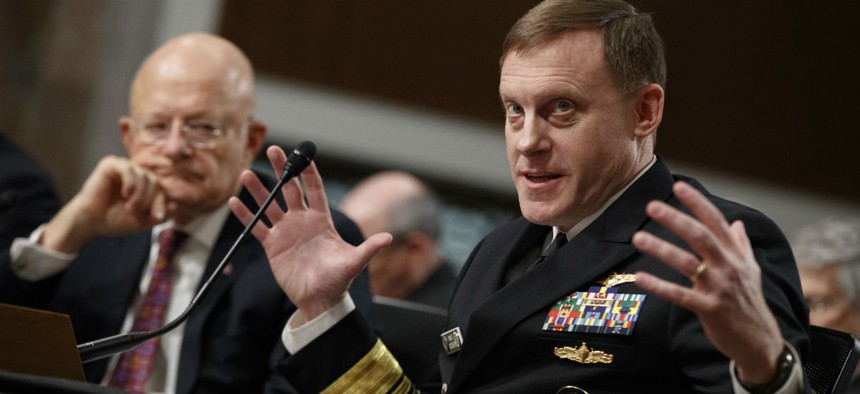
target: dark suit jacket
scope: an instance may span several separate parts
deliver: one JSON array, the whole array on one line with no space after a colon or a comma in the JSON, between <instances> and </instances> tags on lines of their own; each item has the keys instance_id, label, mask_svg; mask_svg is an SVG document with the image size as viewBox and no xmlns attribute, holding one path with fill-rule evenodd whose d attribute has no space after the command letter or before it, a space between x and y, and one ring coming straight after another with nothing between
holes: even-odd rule
<instances>
[{"instance_id":1,"label":"dark suit jacket","mask_svg":"<svg viewBox=\"0 0 860 394\"><path fill-rule=\"evenodd\" d=\"M0 133L0 302L7 302L19 289L8 263L8 250L13 240L18 237L26 237L38 226L48 221L59 210L60 202L51 177L32 157L18 147L4 135Z\"/></svg>"},{"instance_id":2,"label":"dark suit jacket","mask_svg":"<svg viewBox=\"0 0 860 394\"><path fill-rule=\"evenodd\" d=\"M676 180L684 180L705 191L695 180L671 174L661 159L596 220L551 257L507 285L503 284L504 272L530 251L540 247L551 228L532 224L521 217L489 234L475 249L466 264L450 307L446 329L459 327L464 337L462 349L452 355L440 352L440 379L447 384L449 393L555 393L564 386L577 386L590 393L688 393L692 392L731 393L729 361L710 343L695 315L652 295L647 295L631 335L595 334L544 331L542 327L550 309L559 299L598 284L599 279L613 273L632 273L641 270L689 287L689 281L667 265L636 250L631 244L631 236L638 230L643 229L679 245L685 245L679 238L645 216L645 205L656 198L678 208L681 203L672 195L671 186ZM750 236L756 259L761 264L764 294L785 338L803 355L808 353L807 314L793 257L786 241L777 226L759 212L705 193L731 221L742 220ZM310 372L305 365L313 353L328 351L334 336L354 335L354 364L376 341L357 316L348 316L328 334L284 362L280 368L289 376L303 380L301 390L313 391L320 388L303 382L333 382L351 366L343 359L328 363L328 370ZM555 347L578 347L584 343L590 348L614 355L610 364L581 364L553 355ZM618 293L644 293L633 282L618 286Z\"/></svg>"},{"instance_id":3,"label":"dark suit jacket","mask_svg":"<svg viewBox=\"0 0 860 394\"><path fill-rule=\"evenodd\" d=\"M295 309L275 281L263 249L257 240L250 235L239 248L232 261L232 272L220 276L185 324L176 393L252 393L293 391L284 378L275 372L273 366L285 351L279 337L289 316ZM118 333L134 296L149 254L151 231L129 235L95 239L86 244L70 267L62 273L32 285L27 295L36 304L20 299L19 304L70 314L78 344ZM222 230L207 264L201 283L207 279L244 228L231 213ZM354 245L364 239L356 225L342 214L333 211L335 227L344 239ZM353 284L350 291L361 311L369 315L372 306L365 272ZM100 383L105 374L107 358L85 364L87 380ZM242 199L249 202L249 196L243 192Z\"/></svg>"}]
</instances>

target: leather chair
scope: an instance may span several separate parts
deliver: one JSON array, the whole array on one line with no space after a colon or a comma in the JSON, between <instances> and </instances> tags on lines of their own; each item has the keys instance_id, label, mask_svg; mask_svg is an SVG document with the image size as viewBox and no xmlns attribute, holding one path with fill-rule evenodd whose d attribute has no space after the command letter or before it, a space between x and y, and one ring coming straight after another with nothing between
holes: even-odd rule
<instances>
[{"instance_id":1,"label":"leather chair","mask_svg":"<svg viewBox=\"0 0 860 394\"><path fill-rule=\"evenodd\" d=\"M846 393L860 356L860 341L851 334L818 326L811 326L810 336L811 342L811 356L802 364L808 377L812 389L817 393L827 394Z\"/></svg>"}]
</instances>

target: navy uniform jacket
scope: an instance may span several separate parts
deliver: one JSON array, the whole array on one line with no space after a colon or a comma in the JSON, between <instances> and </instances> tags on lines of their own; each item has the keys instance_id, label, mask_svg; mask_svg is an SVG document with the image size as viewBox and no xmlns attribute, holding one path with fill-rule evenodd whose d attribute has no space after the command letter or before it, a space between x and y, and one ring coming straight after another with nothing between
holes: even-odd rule
<instances>
[{"instance_id":1,"label":"navy uniform jacket","mask_svg":"<svg viewBox=\"0 0 860 394\"><path fill-rule=\"evenodd\" d=\"M731 393L729 360L711 345L694 313L649 294L640 307L638 319L630 335L544 331L545 318L557 301L575 292L598 286L600 279L614 273L632 273L641 270L689 287L689 280L664 263L642 253L631 245L632 234L641 229L680 245L685 245L677 236L645 216L645 205L656 198L678 208L682 205L670 192L674 181L685 180L701 190L731 221L743 220L762 271L764 294L785 338L804 356L808 353L807 314L793 257L785 238L775 224L759 212L708 194L695 180L671 174L661 159L589 226L548 259L507 285L502 284L506 269L540 246L552 228L535 225L520 217L490 234L477 246L464 267L450 307L445 331L459 326L464 340L460 351L453 354L439 353L439 377L449 393L554 393L572 385L592 394L661 392L674 393ZM283 362L280 368L305 392L346 384L354 386L363 383L354 373L353 365L367 367L367 359L377 359L374 368L385 365L379 343L357 315L353 313L316 341ZM555 348L579 348L584 344L592 350L613 355L611 363L582 364L555 356ZM410 381L397 376L396 367L387 379L377 370L376 381L387 381L395 389L412 390ZM314 353L330 351L338 347L339 359L309 366ZM617 293L639 294L644 292L632 282L616 286ZM344 351L344 343L359 343L348 350ZM427 391L439 392L438 386Z\"/></svg>"},{"instance_id":2,"label":"navy uniform jacket","mask_svg":"<svg viewBox=\"0 0 860 394\"><path fill-rule=\"evenodd\" d=\"M295 309L275 281L262 247L254 237L250 236L245 239L232 260L233 271L219 277L185 323L177 382L177 393L248 393L291 392L295 391L273 367L285 352L280 336L287 319ZM18 304L70 314L77 342L81 343L116 334L120 331L127 312L135 296L150 250L151 231L131 235L99 238L87 243L67 270L57 275L31 285L26 294L19 294ZM241 223L231 214L226 221L207 264L201 283L208 278L243 229ZM369 316L372 306L366 273L362 273L352 285L350 292L359 310ZM348 243L357 244L364 240L357 226L343 215L333 210L335 228ZM88 381L101 382L106 372L107 359L83 364ZM241 198L248 203L250 196L244 191Z\"/></svg>"}]
</instances>

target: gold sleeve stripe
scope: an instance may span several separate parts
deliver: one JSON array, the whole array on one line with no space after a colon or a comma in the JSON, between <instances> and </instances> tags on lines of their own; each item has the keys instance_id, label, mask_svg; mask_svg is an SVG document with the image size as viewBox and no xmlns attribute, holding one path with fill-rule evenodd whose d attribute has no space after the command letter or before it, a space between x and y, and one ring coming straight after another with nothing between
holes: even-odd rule
<instances>
[{"instance_id":1,"label":"gold sleeve stripe","mask_svg":"<svg viewBox=\"0 0 860 394\"><path fill-rule=\"evenodd\" d=\"M402 379L399 380L396 386L392 388L389 392L391 394L420 394L420 390L414 387L408 377L401 375Z\"/></svg>"},{"instance_id":2,"label":"gold sleeve stripe","mask_svg":"<svg viewBox=\"0 0 860 394\"><path fill-rule=\"evenodd\" d=\"M358 394L373 393L390 393L394 394L418 392L413 386L410 380L403 373L402 369L397 361L384 345L378 338L376 344L362 359L326 388L322 393L354 393Z\"/></svg>"}]
</instances>

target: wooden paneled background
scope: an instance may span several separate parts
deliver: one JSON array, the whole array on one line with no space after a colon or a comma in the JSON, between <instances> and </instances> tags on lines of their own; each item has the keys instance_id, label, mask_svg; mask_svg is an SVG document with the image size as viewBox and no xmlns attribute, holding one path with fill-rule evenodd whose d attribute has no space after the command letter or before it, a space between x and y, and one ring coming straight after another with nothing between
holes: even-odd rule
<instances>
[{"instance_id":1,"label":"wooden paneled background","mask_svg":"<svg viewBox=\"0 0 860 394\"><path fill-rule=\"evenodd\" d=\"M860 134L855 117L860 107L860 74L858 70L859 4L852 1L724 1L642 0L634 2L641 10L652 13L667 45L669 74L667 105L656 151L665 157L855 202L860 193ZM343 1L260 1L226 0L219 32L239 45L262 72L427 110L498 124L501 133L502 112L497 98L498 68L501 40L513 22L537 1L486 0L482 1L409 1L403 0Z\"/></svg>"}]
</instances>

